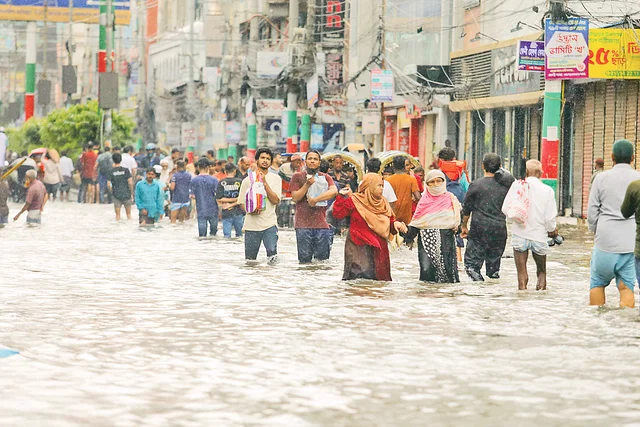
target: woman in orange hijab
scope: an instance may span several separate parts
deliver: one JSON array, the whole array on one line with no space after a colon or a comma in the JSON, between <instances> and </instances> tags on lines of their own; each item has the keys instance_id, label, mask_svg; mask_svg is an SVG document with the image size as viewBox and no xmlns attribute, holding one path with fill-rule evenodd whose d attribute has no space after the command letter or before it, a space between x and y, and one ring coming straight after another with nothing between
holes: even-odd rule
<instances>
[{"instance_id":1,"label":"woman in orange hijab","mask_svg":"<svg viewBox=\"0 0 640 427\"><path fill-rule=\"evenodd\" d=\"M360 184L358 192L353 194L349 188L341 190L333 206L333 215L336 219L351 218L351 223L345 246L345 262L343 280L366 279L384 281L391 281L390 264L388 245L389 236L398 232L406 232L407 228L404 223L395 221L391 207L382 194L384 187L382 177L374 173L367 173Z\"/></svg>"}]
</instances>

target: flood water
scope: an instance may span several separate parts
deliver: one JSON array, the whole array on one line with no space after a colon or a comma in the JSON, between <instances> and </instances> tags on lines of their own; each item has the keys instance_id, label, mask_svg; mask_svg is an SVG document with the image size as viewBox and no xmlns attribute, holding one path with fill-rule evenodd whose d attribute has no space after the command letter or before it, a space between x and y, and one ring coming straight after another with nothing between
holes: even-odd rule
<instances>
[{"instance_id":1,"label":"flood water","mask_svg":"<svg viewBox=\"0 0 640 427\"><path fill-rule=\"evenodd\" d=\"M417 253L405 249L392 253L392 283L341 282L343 241L336 240L331 265L298 266L293 231L280 231L280 264L268 267L262 251L259 265L246 266L241 241L198 241L195 224L139 231L135 222L116 223L110 206L89 206L72 204L48 204L41 228L27 228L22 221L0 231L0 345L21 351L17 356L0 359L0 425L33 426L199 426L272 425L276 426L597 425L640 425L640 327L638 310L617 310L617 290L608 289L608 308L588 308L588 268L590 245L588 238L569 239L551 258L548 292L518 292L512 258L503 260L502 279L475 285L462 275L463 283L452 285L425 284L418 281Z\"/></svg>"}]
</instances>

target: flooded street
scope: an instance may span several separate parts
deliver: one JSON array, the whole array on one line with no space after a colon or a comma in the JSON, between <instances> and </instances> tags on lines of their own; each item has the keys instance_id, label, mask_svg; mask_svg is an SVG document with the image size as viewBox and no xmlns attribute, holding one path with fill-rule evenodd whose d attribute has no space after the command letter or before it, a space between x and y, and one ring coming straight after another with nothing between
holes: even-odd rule
<instances>
[{"instance_id":1,"label":"flooded street","mask_svg":"<svg viewBox=\"0 0 640 427\"><path fill-rule=\"evenodd\" d=\"M475 285L460 275L465 282L451 286L420 283L416 252L405 249L392 253L392 283L341 282L343 240L336 240L331 265L298 266L293 231L280 231L280 264L268 267L262 250L258 266L246 266L241 241L197 241L196 223L172 228L168 223L151 231L138 231L136 221L115 223L111 207L49 203L40 230L13 223L1 232L0 346L18 350L21 354L0 360L0 425L187 426L268 425L289 426L564 425L629 425L640 422L640 377L636 363L640 350L640 320L637 310L618 310L617 290L607 289L608 308L588 308L588 264L591 245L585 238L571 239L555 250L549 265L549 292L518 292L512 258L503 260L502 279ZM19 210L12 204L11 217Z\"/></svg>"}]
</instances>

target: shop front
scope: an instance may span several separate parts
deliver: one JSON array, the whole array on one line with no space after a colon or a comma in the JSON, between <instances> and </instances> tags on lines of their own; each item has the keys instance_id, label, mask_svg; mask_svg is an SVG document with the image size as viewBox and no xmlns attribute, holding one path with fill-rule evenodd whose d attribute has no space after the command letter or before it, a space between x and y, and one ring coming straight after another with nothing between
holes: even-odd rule
<instances>
[{"instance_id":1,"label":"shop front","mask_svg":"<svg viewBox=\"0 0 640 427\"><path fill-rule=\"evenodd\" d=\"M525 172L524 166L527 159L539 158L544 82L541 73L518 71L515 59L517 54L517 40L509 40L470 51L456 52L451 55L452 77L455 85L466 85L469 89L463 93L457 93L449 106L450 110L457 113L456 120L458 131L457 146L458 158L467 160L472 178L477 179L483 175L482 160L485 154L493 152L501 156L504 167L511 171L516 177L523 177ZM493 76L484 80L479 76Z\"/></svg>"},{"instance_id":2,"label":"shop front","mask_svg":"<svg viewBox=\"0 0 640 427\"><path fill-rule=\"evenodd\" d=\"M423 111L412 105L401 107L401 108L385 110L385 142L384 147L385 151L396 150L402 151L407 153L414 157L418 158L421 164L426 165L432 163L436 138L437 121L438 115L431 110L427 111Z\"/></svg>"}]
</instances>

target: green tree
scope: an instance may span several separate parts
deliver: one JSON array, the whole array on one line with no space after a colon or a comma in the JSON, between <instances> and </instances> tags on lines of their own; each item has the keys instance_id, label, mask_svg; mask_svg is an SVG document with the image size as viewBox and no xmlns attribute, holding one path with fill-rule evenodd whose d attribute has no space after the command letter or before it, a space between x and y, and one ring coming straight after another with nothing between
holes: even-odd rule
<instances>
[{"instance_id":1,"label":"green tree","mask_svg":"<svg viewBox=\"0 0 640 427\"><path fill-rule=\"evenodd\" d=\"M10 129L8 136L10 149L20 152L24 150L31 150L39 147L54 148L60 152L65 151L74 156L80 153L83 145L91 141L96 142L100 140L100 130L101 118L97 100L89 103L52 111L45 119L31 119L18 129ZM130 118L113 112L112 125L112 145L123 145L132 144L135 140L133 133L135 124Z\"/></svg>"}]
</instances>

